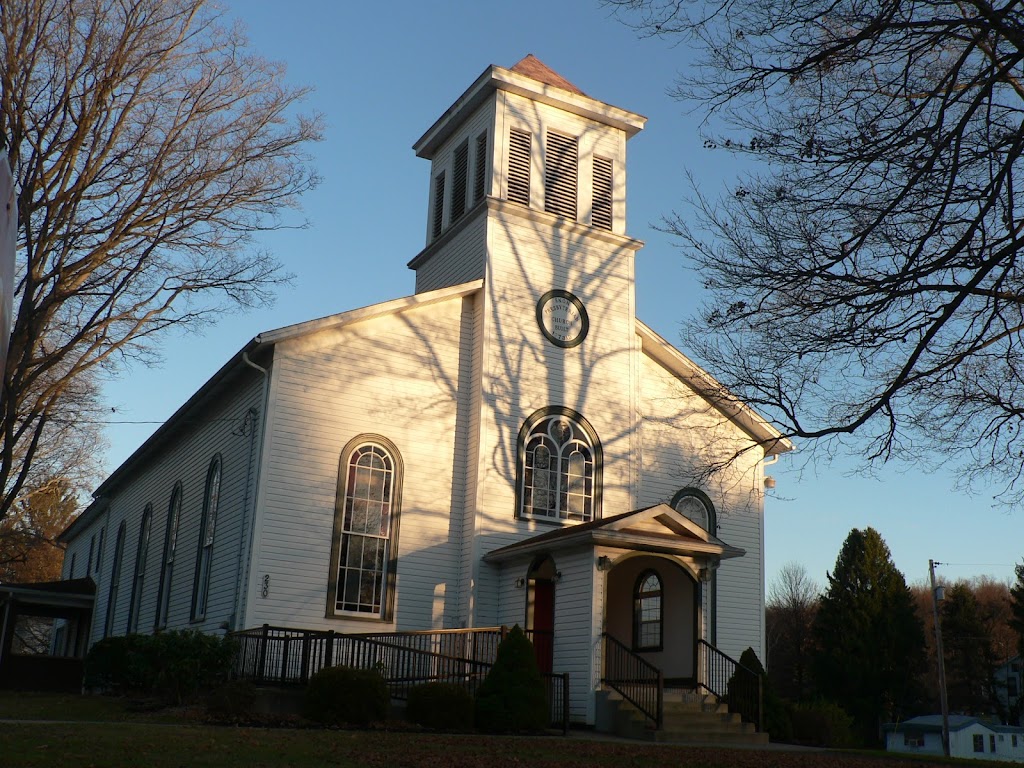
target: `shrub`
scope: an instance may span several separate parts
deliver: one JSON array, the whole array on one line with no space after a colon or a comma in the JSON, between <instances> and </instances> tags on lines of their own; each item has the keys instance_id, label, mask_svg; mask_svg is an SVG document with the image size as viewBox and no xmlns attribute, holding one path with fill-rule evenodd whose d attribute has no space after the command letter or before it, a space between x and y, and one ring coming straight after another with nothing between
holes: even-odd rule
<instances>
[{"instance_id":1,"label":"shrub","mask_svg":"<svg viewBox=\"0 0 1024 768\"><path fill-rule=\"evenodd\" d=\"M477 692L475 711L477 727L489 732L532 731L543 729L549 725L549 705L544 683L538 669L532 644L517 624L499 644L495 663Z\"/></svg>"},{"instance_id":2,"label":"shrub","mask_svg":"<svg viewBox=\"0 0 1024 768\"><path fill-rule=\"evenodd\" d=\"M347 724L365 726L372 722L386 720L390 701L390 694L381 673L375 669L358 669L340 666L321 669L311 678L306 690L303 706L303 715L309 719L326 724L337 725Z\"/></svg>"},{"instance_id":3,"label":"shrub","mask_svg":"<svg viewBox=\"0 0 1024 768\"><path fill-rule=\"evenodd\" d=\"M230 638L204 634L195 630L185 630L149 635L130 634L122 637L105 638L92 647L85 661L85 684L87 688L99 689L110 693L153 695L168 703L180 704L216 687L227 680L238 645Z\"/></svg>"},{"instance_id":4,"label":"shrub","mask_svg":"<svg viewBox=\"0 0 1024 768\"><path fill-rule=\"evenodd\" d=\"M825 747L846 747L854 745L852 725L854 720L838 705L830 701L819 700L811 702L794 704L789 711L793 732L793 739L800 744Z\"/></svg>"},{"instance_id":5,"label":"shrub","mask_svg":"<svg viewBox=\"0 0 1024 768\"><path fill-rule=\"evenodd\" d=\"M443 730L470 730L473 724L474 706L473 698L465 688L457 684L434 682L416 686L410 690L407 705L407 718L411 721L428 728Z\"/></svg>"},{"instance_id":6,"label":"shrub","mask_svg":"<svg viewBox=\"0 0 1024 768\"><path fill-rule=\"evenodd\" d=\"M773 741L788 741L793 736L789 715L781 698L776 694L762 665L753 649L748 647L740 657L739 664L759 676L761 683L762 729L769 734ZM757 679L746 675L734 674L727 684L727 691L731 710L740 713L743 719L749 722L756 722L756 710L758 698Z\"/></svg>"},{"instance_id":7,"label":"shrub","mask_svg":"<svg viewBox=\"0 0 1024 768\"><path fill-rule=\"evenodd\" d=\"M157 663L157 670L153 683L153 691L166 700L176 703L194 699L205 691L210 691L227 681L237 650L237 642L231 638L206 634L195 630L164 632L150 637L152 652Z\"/></svg>"},{"instance_id":8,"label":"shrub","mask_svg":"<svg viewBox=\"0 0 1024 768\"><path fill-rule=\"evenodd\" d=\"M84 661L84 684L86 688L121 695L131 693L147 693L151 691L156 673L153 656L149 649L150 636L133 634L104 638L91 647Z\"/></svg>"}]
</instances>

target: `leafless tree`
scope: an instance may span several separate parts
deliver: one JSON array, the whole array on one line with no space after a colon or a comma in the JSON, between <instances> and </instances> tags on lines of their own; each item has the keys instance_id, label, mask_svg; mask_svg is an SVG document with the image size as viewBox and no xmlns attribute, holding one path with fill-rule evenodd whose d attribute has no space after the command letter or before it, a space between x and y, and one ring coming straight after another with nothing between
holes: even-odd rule
<instances>
[{"instance_id":1,"label":"leafless tree","mask_svg":"<svg viewBox=\"0 0 1024 768\"><path fill-rule=\"evenodd\" d=\"M820 594L820 587L812 581L803 565L790 561L783 566L769 588L766 604L767 671L773 687L780 696L793 700L807 698L812 693L811 672L815 648L813 622Z\"/></svg>"},{"instance_id":2,"label":"leafless tree","mask_svg":"<svg viewBox=\"0 0 1024 768\"><path fill-rule=\"evenodd\" d=\"M33 487L38 462L84 416L79 407L96 403L88 388L129 359L151 362L158 357L151 343L166 329L200 326L220 311L262 304L284 277L277 262L253 246L252 233L284 226L281 214L318 181L305 149L322 134L320 117L298 115L295 108L307 90L285 86L283 67L251 53L241 28L228 25L207 0L23 0L0 3L0 129L19 190L18 265L14 320L0 414L0 520L15 506L24 487Z\"/></svg>"},{"instance_id":3,"label":"leafless tree","mask_svg":"<svg viewBox=\"0 0 1024 768\"><path fill-rule=\"evenodd\" d=\"M641 33L690 43L698 59L675 88L676 95L707 107L705 146L737 153L752 161L752 171L719 197L695 184L691 209L668 217L666 227L680 237L711 297L685 341L720 380L773 418L788 436L815 440L823 448L836 448L853 435L871 460L915 457L954 461L968 487L995 482L1005 503L1024 501L1024 423L1022 211L1017 201L1024 137L1024 17L1018 4L969 0L607 0Z\"/></svg>"}]
</instances>

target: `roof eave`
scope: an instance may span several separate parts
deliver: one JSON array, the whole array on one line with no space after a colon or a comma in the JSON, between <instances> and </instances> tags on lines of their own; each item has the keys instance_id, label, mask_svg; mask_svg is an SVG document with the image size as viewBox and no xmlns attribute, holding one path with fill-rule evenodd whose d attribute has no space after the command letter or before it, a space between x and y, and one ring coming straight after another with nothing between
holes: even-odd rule
<instances>
[{"instance_id":1,"label":"roof eave","mask_svg":"<svg viewBox=\"0 0 1024 768\"><path fill-rule=\"evenodd\" d=\"M794 450L794 444L765 419L711 376L638 318L635 325L642 342L643 350L659 363L674 373L696 392L710 402L713 406L755 440L764 450L766 456L778 455Z\"/></svg>"},{"instance_id":2,"label":"roof eave","mask_svg":"<svg viewBox=\"0 0 1024 768\"><path fill-rule=\"evenodd\" d=\"M624 131L628 139L642 130L647 120L645 116L602 102L585 95L573 93L562 88L540 82L527 76L496 65L490 65L473 83L414 144L413 148L418 157L429 159L462 122L460 118L480 105L494 92L501 90L523 96Z\"/></svg>"}]
</instances>

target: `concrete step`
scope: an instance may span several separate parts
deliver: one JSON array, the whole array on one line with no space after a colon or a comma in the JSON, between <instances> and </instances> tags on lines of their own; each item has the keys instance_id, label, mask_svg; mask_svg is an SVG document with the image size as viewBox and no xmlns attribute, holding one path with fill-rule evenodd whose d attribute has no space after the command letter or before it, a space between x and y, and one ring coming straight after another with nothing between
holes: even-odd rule
<instances>
[{"instance_id":1,"label":"concrete step","mask_svg":"<svg viewBox=\"0 0 1024 768\"><path fill-rule=\"evenodd\" d=\"M676 700L669 701L667 696L664 702L663 729L655 730L651 721L642 714L635 707L618 696L608 698L608 702L615 707L613 722L614 732L623 737L656 742L702 744L736 744L761 745L769 743L767 734L757 732L752 724L743 722L738 714L728 712L727 708L712 697L701 694L690 697L672 697Z\"/></svg>"}]
</instances>

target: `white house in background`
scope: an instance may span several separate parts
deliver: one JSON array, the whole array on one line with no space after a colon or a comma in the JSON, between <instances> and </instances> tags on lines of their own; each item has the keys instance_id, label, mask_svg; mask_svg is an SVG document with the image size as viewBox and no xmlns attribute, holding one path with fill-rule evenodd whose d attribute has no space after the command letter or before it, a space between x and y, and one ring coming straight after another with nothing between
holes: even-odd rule
<instances>
[{"instance_id":1,"label":"white house in background","mask_svg":"<svg viewBox=\"0 0 1024 768\"><path fill-rule=\"evenodd\" d=\"M1019 654L1010 658L994 670L993 677L996 691L1006 711L1010 713L1017 713L1018 724L1024 724L1024 695L1024 660Z\"/></svg>"},{"instance_id":2,"label":"white house in background","mask_svg":"<svg viewBox=\"0 0 1024 768\"><path fill-rule=\"evenodd\" d=\"M950 756L960 758L1024 762L1024 728L987 723L973 717L960 715L949 715ZM929 715L912 718L899 723L889 723L884 726L887 751L939 755L943 755L942 738L942 715Z\"/></svg>"},{"instance_id":3,"label":"white house in background","mask_svg":"<svg viewBox=\"0 0 1024 768\"><path fill-rule=\"evenodd\" d=\"M604 631L662 670L667 681L693 681L699 639L736 658L750 645L763 657L764 463L792 447L779 433L635 316L634 259L643 244L626 234L626 144L644 125L645 117L591 98L530 55L510 69L489 66L413 146L430 165L425 248L408 263L415 272L414 295L259 334L243 347L96 491L94 503L66 532L65 579L89 576L98 584L91 641L127 632L192 627L213 633L268 625L359 633L520 624L537 634L554 633L550 668L570 675L572 720L594 724ZM360 257L391 258L383 231L381 252ZM727 466L709 477L707 467L722 462Z\"/></svg>"}]
</instances>

